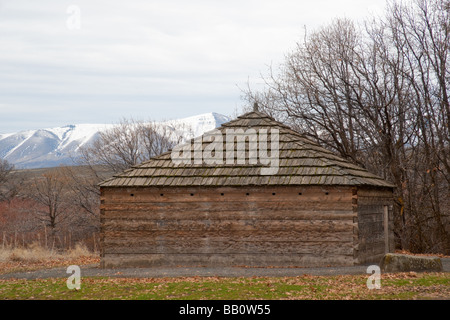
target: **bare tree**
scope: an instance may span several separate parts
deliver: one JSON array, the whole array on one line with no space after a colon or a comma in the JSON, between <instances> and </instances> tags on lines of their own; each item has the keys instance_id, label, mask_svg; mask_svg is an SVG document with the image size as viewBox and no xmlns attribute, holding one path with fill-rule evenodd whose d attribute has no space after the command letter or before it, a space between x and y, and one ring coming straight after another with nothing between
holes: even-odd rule
<instances>
[{"instance_id":1,"label":"bare tree","mask_svg":"<svg viewBox=\"0 0 450 320\"><path fill-rule=\"evenodd\" d=\"M35 177L33 181L26 191L26 197L34 201L37 205L34 209L37 219L42 222L45 226L50 228L50 237L52 243L56 237L57 228L68 222L71 217L71 206L69 200L69 188L67 176L58 168L47 171L40 177Z\"/></svg>"},{"instance_id":2,"label":"bare tree","mask_svg":"<svg viewBox=\"0 0 450 320\"><path fill-rule=\"evenodd\" d=\"M0 158L0 201L10 200L16 195L18 191L17 184L13 183L15 182L13 178L14 165L13 165L6 160Z\"/></svg>"},{"instance_id":3,"label":"bare tree","mask_svg":"<svg viewBox=\"0 0 450 320\"><path fill-rule=\"evenodd\" d=\"M448 61L450 57L450 41L449 1L431 0L417 0L408 4L392 1L388 6L385 18L372 19L363 26L357 26L349 19L339 19L315 32L305 35L303 42L298 43L296 50L289 54L276 73L271 70L266 80L267 87L264 91L254 92L249 88L243 96L251 103L256 100L265 111L283 121L288 122L306 135L337 152L343 157L365 167L395 183L396 219L396 233L403 247L415 251L450 252L449 222L450 214L449 201L450 187L449 154L450 148L448 91L450 80Z\"/></svg>"},{"instance_id":4,"label":"bare tree","mask_svg":"<svg viewBox=\"0 0 450 320\"><path fill-rule=\"evenodd\" d=\"M414 165L409 167L410 198L407 202L408 210L412 215L414 223L414 228L410 228L410 239L413 245L421 250L439 250L443 248L445 252L450 253L450 230L444 226L449 224L450 209L448 200L450 192L450 114L449 99L450 69L449 65L450 51L450 12L449 1L427 0L416 0L410 5L395 2L391 2L388 9L390 13L387 20L387 25L391 31L394 46L401 49L406 62L402 74L409 84L411 92L409 102L412 106L415 121L414 130L414 141L410 149Z\"/></svg>"},{"instance_id":5,"label":"bare tree","mask_svg":"<svg viewBox=\"0 0 450 320\"><path fill-rule=\"evenodd\" d=\"M64 167L60 169L61 171L68 180L68 187L70 192L67 200L77 210L77 215L82 217L82 220L85 220L83 224L97 227L99 214L99 200L100 194L98 186L102 173L101 168L97 168L94 172L91 167L74 166L76 167Z\"/></svg>"},{"instance_id":6,"label":"bare tree","mask_svg":"<svg viewBox=\"0 0 450 320\"><path fill-rule=\"evenodd\" d=\"M143 162L168 150L183 140L185 132L189 132L190 128L176 122L163 124L123 119L120 123L107 130L100 133L98 138L90 145L85 145L80 148L82 155L80 163L83 167L62 169L66 178L69 179L68 189L70 190L67 200L76 211L73 217L74 226L87 230L98 231L99 226L100 202L100 191L97 184L114 173L120 172L132 166Z\"/></svg>"},{"instance_id":7,"label":"bare tree","mask_svg":"<svg viewBox=\"0 0 450 320\"><path fill-rule=\"evenodd\" d=\"M15 167L6 160L2 159L0 159L0 184L5 183L8 177L13 170L14 168Z\"/></svg>"},{"instance_id":8,"label":"bare tree","mask_svg":"<svg viewBox=\"0 0 450 320\"><path fill-rule=\"evenodd\" d=\"M180 125L175 124L169 125L164 125L153 122L144 122L140 121L123 119L121 122L110 129L100 133L98 139L94 141L91 145L81 147L82 157L82 163L90 165L100 165L108 167L113 172L120 172L132 166L143 162L166 151L183 140L183 131Z\"/></svg>"}]
</instances>

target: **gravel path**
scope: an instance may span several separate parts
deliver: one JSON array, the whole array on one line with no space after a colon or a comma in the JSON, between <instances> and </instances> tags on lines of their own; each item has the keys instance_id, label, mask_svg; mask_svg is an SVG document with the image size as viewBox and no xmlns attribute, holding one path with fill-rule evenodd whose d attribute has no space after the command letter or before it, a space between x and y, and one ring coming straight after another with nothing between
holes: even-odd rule
<instances>
[{"instance_id":1,"label":"gravel path","mask_svg":"<svg viewBox=\"0 0 450 320\"><path fill-rule=\"evenodd\" d=\"M197 276L206 277L210 276L227 277L275 276L297 276L305 274L316 275L356 274L362 274L366 272L367 266L336 267L334 268L249 268L235 267L213 268L199 267L195 268L181 267L168 268L166 267L142 268L102 269L95 265L86 265L81 267L81 276L122 277L150 278L167 277L180 277ZM52 268L54 269L41 270L26 272L12 273L0 275L0 279L12 279L10 278L23 279L54 278L66 278L70 275L66 273L66 268Z\"/></svg>"},{"instance_id":2,"label":"gravel path","mask_svg":"<svg viewBox=\"0 0 450 320\"><path fill-rule=\"evenodd\" d=\"M181 267L169 268L165 267L145 268L104 269L100 269L97 265L86 265L81 267L81 276L92 277L90 276L113 277L157 278L160 277L180 277L197 276L206 277L210 276L225 277L252 277L250 276L273 277L311 275L334 275L357 274L367 274L367 269L368 265L344 267L308 268L247 268L237 267L215 268L191 268ZM12 273L0 275L0 279L31 279L54 278L66 278L71 275L66 273L66 268L55 268L51 269L41 270L26 272ZM450 258L442 258L443 268L445 272L450 272Z\"/></svg>"}]
</instances>

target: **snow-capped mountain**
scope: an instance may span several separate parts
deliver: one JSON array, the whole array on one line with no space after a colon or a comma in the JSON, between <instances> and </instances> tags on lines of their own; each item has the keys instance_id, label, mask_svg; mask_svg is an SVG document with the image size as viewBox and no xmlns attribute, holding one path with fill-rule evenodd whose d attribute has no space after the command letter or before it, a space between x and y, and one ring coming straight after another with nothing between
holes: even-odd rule
<instances>
[{"instance_id":1,"label":"snow-capped mountain","mask_svg":"<svg viewBox=\"0 0 450 320\"><path fill-rule=\"evenodd\" d=\"M98 136L99 132L112 128L115 124L77 124L54 128L23 131L15 133L5 134L0 134L0 157L15 165L18 168L35 168L52 167L62 165L70 165L74 164L74 160L79 156L79 147L94 141ZM196 137L219 126L223 123L230 121L230 117L215 113L207 113L185 118L162 122L159 123L168 125L173 124L181 124L186 138Z\"/></svg>"}]
</instances>

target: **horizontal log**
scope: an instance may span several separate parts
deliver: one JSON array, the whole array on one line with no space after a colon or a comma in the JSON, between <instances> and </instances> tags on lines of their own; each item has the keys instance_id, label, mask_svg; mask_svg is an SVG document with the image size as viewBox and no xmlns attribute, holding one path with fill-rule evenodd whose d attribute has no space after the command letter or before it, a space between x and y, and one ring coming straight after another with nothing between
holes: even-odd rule
<instances>
[{"instance_id":1,"label":"horizontal log","mask_svg":"<svg viewBox=\"0 0 450 320\"><path fill-rule=\"evenodd\" d=\"M379 253L377 254L363 254L359 256L358 257L357 262L358 260L358 264L365 264L372 263L379 264L385 253Z\"/></svg>"},{"instance_id":2,"label":"horizontal log","mask_svg":"<svg viewBox=\"0 0 450 320\"><path fill-rule=\"evenodd\" d=\"M263 198L267 195L275 194L281 196L300 196L310 197L320 195L327 196L334 195L338 195L347 197L352 195L352 187L326 186L321 187L315 186L308 186L296 187L290 186L286 187L280 186L261 186L259 187L172 187L166 187L160 188L156 187L134 188L102 188L102 198L107 199L117 197L121 197L128 198L132 193L134 197L154 196L158 197L161 193L168 197L174 197L186 196L190 198L190 194L215 197L219 199L225 199L222 197L240 197L243 195L247 196L247 192L251 196Z\"/></svg>"},{"instance_id":3,"label":"horizontal log","mask_svg":"<svg viewBox=\"0 0 450 320\"><path fill-rule=\"evenodd\" d=\"M317 212L324 211L352 211L352 206L350 202L335 202L305 201L301 202L295 201L271 202L254 202L240 201L228 202L225 204L217 202L180 202L175 203L167 202L158 202L110 203L105 203L101 204L100 208L106 211L121 211L125 212L132 211L159 212L164 213L168 211L186 212L195 211L221 212L230 211L255 212L262 212L267 211L271 212L281 210L305 210Z\"/></svg>"},{"instance_id":4,"label":"horizontal log","mask_svg":"<svg viewBox=\"0 0 450 320\"><path fill-rule=\"evenodd\" d=\"M181 202L214 201L218 202L239 201L249 201L254 202L263 201L267 202L280 201L301 201L308 199L315 201L347 201L351 199L352 195L351 188L316 188L291 188L276 187L272 188L170 188L135 188L127 189L125 188L104 190L101 200L111 203L120 202L152 202L164 200L166 202Z\"/></svg>"},{"instance_id":5,"label":"horizontal log","mask_svg":"<svg viewBox=\"0 0 450 320\"><path fill-rule=\"evenodd\" d=\"M386 198L382 197L383 198L364 197L358 197L358 204L361 205L392 205L393 203L393 197Z\"/></svg>"},{"instance_id":6,"label":"horizontal log","mask_svg":"<svg viewBox=\"0 0 450 320\"><path fill-rule=\"evenodd\" d=\"M372 214L358 215L358 221L361 225L362 224L383 223L383 214L381 213L376 213Z\"/></svg>"},{"instance_id":7,"label":"horizontal log","mask_svg":"<svg viewBox=\"0 0 450 320\"><path fill-rule=\"evenodd\" d=\"M365 242L366 245L370 251L380 251L384 252L384 238L375 238L375 237Z\"/></svg>"},{"instance_id":8,"label":"horizontal log","mask_svg":"<svg viewBox=\"0 0 450 320\"><path fill-rule=\"evenodd\" d=\"M376 244L380 244L383 243L384 245L384 236L383 234L375 235L370 235L370 234L366 236L361 236L360 243L364 244L368 248L370 248Z\"/></svg>"},{"instance_id":9,"label":"horizontal log","mask_svg":"<svg viewBox=\"0 0 450 320\"><path fill-rule=\"evenodd\" d=\"M308 231L312 231L324 233L343 232L351 232L353 224L351 220L289 220L285 221L275 220L251 219L246 219L237 220L184 220L161 219L133 219L107 220L102 223L102 228L105 232L120 231L134 232L139 231L159 232L163 233L171 231L184 231L188 232L195 231L256 231L261 230L265 232L282 231L294 231L301 233ZM230 236L234 235L231 232Z\"/></svg>"},{"instance_id":10,"label":"horizontal log","mask_svg":"<svg viewBox=\"0 0 450 320\"><path fill-rule=\"evenodd\" d=\"M339 212L326 212L322 213L294 211L274 212L264 212L260 213L250 212L209 212L205 211L201 212L174 212L160 213L156 214L151 212L137 211L130 211L125 214L123 211L110 211L102 216L103 221L137 220L196 220L200 221L207 220L214 221L219 220L234 220L238 221L243 220L256 220L279 221L290 221L303 220L307 221L318 220L348 220L352 221L356 214L352 212L347 212L343 211Z\"/></svg>"},{"instance_id":11,"label":"horizontal log","mask_svg":"<svg viewBox=\"0 0 450 320\"><path fill-rule=\"evenodd\" d=\"M288 225L285 223L279 223L277 227L271 222L258 221L253 224L249 224L233 222L203 224L193 222L190 224L184 221L173 221L161 220L160 222L156 221L147 221L139 225L125 222L115 226L104 224L102 226L102 231L106 237L111 236L125 237L132 236L153 237L157 235L166 236L173 234L190 236L191 237L203 236L214 236L214 232L220 232L229 237L233 237L237 231L251 235L266 234L266 233L275 235L274 231L283 232ZM312 220L310 221L295 221L295 228L287 229L287 231L295 234L299 234L306 231L312 231L324 233L343 232L352 232L354 225L350 220L332 221Z\"/></svg>"},{"instance_id":12,"label":"horizontal log","mask_svg":"<svg viewBox=\"0 0 450 320\"><path fill-rule=\"evenodd\" d=\"M371 256L375 254L380 254L385 252L385 247L383 238L371 241L367 242L361 242L360 245L360 252L369 256Z\"/></svg>"},{"instance_id":13,"label":"horizontal log","mask_svg":"<svg viewBox=\"0 0 450 320\"><path fill-rule=\"evenodd\" d=\"M151 212L143 210L137 211L108 211L101 216L104 221L116 221L127 220L134 221L157 220L196 220L201 221L208 220L212 221L221 220L248 220L252 221L259 220L277 221L314 220L348 220L352 221L356 217L356 213L349 211L313 211L294 209L289 210L281 210L271 211L267 210L251 211L206 211L208 210L183 212L177 211L157 212Z\"/></svg>"},{"instance_id":14,"label":"horizontal log","mask_svg":"<svg viewBox=\"0 0 450 320\"><path fill-rule=\"evenodd\" d=\"M384 233L384 227L382 221L378 221L380 222L364 223L359 223L359 229L361 234L378 235L383 235Z\"/></svg>"},{"instance_id":15,"label":"horizontal log","mask_svg":"<svg viewBox=\"0 0 450 320\"><path fill-rule=\"evenodd\" d=\"M308 230L304 231L294 231L296 230L284 231L277 230L271 231L267 230L259 231L237 230L231 232L222 230L210 231L197 230L195 231L178 231L174 232L152 231L154 232L146 231L133 232L127 231L106 231L99 234L105 243L142 243L167 240L178 241L190 241L194 240L209 241L227 241L231 239L234 241L329 241L352 242L353 238L353 234L351 230L330 232L325 233L321 232Z\"/></svg>"},{"instance_id":16,"label":"horizontal log","mask_svg":"<svg viewBox=\"0 0 450 320\"><path fill-rule=\"evenodd\" d=\"M306 201L327 202L351 202L351 197L340 194L335 195L331 194L325 195L315 195L307 196L296 193L289 195L282 195L274 193L258 194L244 193L234 196L221 196L219 192L219 195L199 194L173 195L168 195L165 193L153 194L137 196L134 193L133 196L129 195L109 197L107 196L101 198L106 203L130 203L141 202L145 203L150 202L214 202L223 203L239 201L254 202L272 202L295 201L302 202Z\"/></svg>"},{"instance_id":17,"label":"horizontal log","mask_svg":"<svg viewBox=\"0 0 450 320\"><path fill-rule=\"evenodd\" d=\"M374 188L358 187L357 192L358 198L362 197L375 198L380 198L378 197L385 198L392 198L393 193L391 189L380 189Z\"/></svg>"},{"instance_id":18,"label":"horizontal log","mask_svg":"<svg viewBox=\"0 0 450 320\"><path fill-rule=\"evenodd\" d=\"M213 254L218 253L223 254L227 253L232 254L237 254L250 253L254 254L261 253L267 253L272 254L276 253L289 254L315 254L320 256L335 255L351 255L353 251L351 244L338 241L264 241L238 241L230 239L222 240L204 240L192 239L188 241L165 240L155 241L146 241L129 243L106 241L103 247L104 253L131 254L189 254Z\"/></svg>"},{"instance_id":19,"label":"horizontal log","mask_svg":"<svg viewBox=\"0 0 450 320\"><path fill-rule=\"evenodd\" d=\"M354 264L354 259L352 255L345 256L339 255L321 257L314 255L305 254L299 255L273 254L198 254L194 255L190 254L105 254L100 265L104 268L131 267L158 267L162 266L167 267L236 267L240 266L259 267L303 267L338 266L350 266Z\"/></svg>"},{"instance_id":20,"label":"horizontal log","mask_svg":"<svg viewBox=\"0 0 450 320\"><path fill-rule=\"evenodd\" d=\"M360 215L375 214L380 214L382 215L384 211L383 205L380 205L379 203L377 204L373 204L369 205L359 204L358 207L358 211Z\"/></svg>"}]
</instances>

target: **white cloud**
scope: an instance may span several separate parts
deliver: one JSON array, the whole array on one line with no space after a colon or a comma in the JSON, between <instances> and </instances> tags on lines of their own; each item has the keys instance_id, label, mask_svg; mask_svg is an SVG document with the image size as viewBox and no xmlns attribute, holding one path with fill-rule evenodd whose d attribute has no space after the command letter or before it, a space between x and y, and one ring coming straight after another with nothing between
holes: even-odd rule
<instances>
[{"instance_id":1,"label":"white cloud","mask_svg":"<svg viewBox=\"0 0 450 320\"><path fill-rule=\"evenodd\" d=\"M329 22L333 17L344 16L356 19L368 14L368 10L379 12L384 4L374 5L373 0L257 1L252 0L210 1L202 0L182 1L178 0L166 1L93 1L83 0L61 1L25 1L5 0L0 3L0 104L0 133L30 128L51 126L77 122L107 122L124 116L149 117L156 119L182 117L204 112L212 111L230 114L242 104L238 87L245 87L247 80L256 81L261 71L266 72L268 64L281 62L284 56L303 35L303 25L311 29ZM71 15L66 12L70 4L80 7L80 29L71 30L66 24Z\"/></svg>"}]
</instances>

